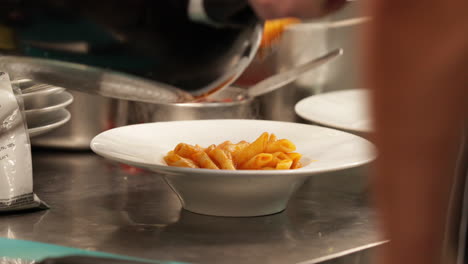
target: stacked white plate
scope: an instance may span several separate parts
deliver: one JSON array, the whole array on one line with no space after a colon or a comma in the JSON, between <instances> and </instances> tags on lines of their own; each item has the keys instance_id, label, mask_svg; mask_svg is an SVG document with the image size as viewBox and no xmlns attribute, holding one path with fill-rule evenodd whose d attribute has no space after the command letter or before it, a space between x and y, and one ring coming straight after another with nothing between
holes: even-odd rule
<instances>
[{"instance_id":1,"label":"stacked white plate","mask_svg":"<svg viewBox=\"0 0 468 264\"><path fill-rule=\"evenodd\" d=\"M24 110L26 117L28 127L28 131L31 138L38 136L51 131L63 125L69 121L71 117L70 112L65 108L73 102L73 97L70 93L66 92L64 88L49 85L35 84L28 80L24 80L20 85L22 92L22 96L24 103Z\"/></svg>"}]
</instances>

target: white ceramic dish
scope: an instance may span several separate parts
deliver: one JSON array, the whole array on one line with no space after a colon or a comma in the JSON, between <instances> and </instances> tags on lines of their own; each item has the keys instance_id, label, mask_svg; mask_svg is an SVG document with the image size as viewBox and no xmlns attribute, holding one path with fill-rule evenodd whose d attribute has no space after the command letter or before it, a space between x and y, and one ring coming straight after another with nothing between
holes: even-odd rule
<instances>
[{"instance_id":1,"label":"white ceramic dish","mask_svg":"<svg viewBox=\"0 0 468 264\"><path fill-rule=\"evenodd\" d=\"M368 133L372 132L372 124L368 106L369 95L367 90L359 89L354 89L352 90L345 90L320 94L308 97L298 102L295 106L296 114L309 121L330 127L360 133Z\"/></svg>"},{"instance_id":2,"label":"white ceramic dish","mask_svg":"<svg viewBox=\"0 0 468 264\"><path fill-rule=\"evenodd\" d=\"M344 132L312 125L284 122L256 120L224 120L179 121L151 123L121 127L106 131L95 137L91 143L92 150L105 158L154 171L163 175L168 183L179 196L185 209L197 213L221 216L254 216L272 214L284 210L290 197L310 175L345 169L365 164L374 159L373 145L363 138ZM180 142L205 146L229 140L233 142L244 140L252 142L263 132L275 133L280 138L287 138L296 144L298 152L303 154L302 162L308 165L296 170L269 171L247 170L234 171L182 168L167 166L162 158Z\"/></svg>"},{"instance_id":3,"label":"white ceramic dish","mask_svg":"<svg viewBox=\"0 0 468 264\"><path fill-rule=\"evenodd\" d=\"M71 115L67 110L62 108L57 110L39 115L36 118L27 120L29 136L32 138L43 134L51 131L63 125L69 121L71 117Z\"/></svg>"},{"instance_id":4,"label":"white ceramic dish","mask_svg":"<svg viewBox=\"0 0 468 264\"><path fill-rule=\"evenodd\" d=\"M60 92L58 93L49 94L46 96L39 96L35 98L30 98L24 101L25 114L33 116L38 114L45 113L57 110L57 109L64 108L69 105L73 102L73 97L70 93L66 92Z\"/></svg>"}]
</instances>

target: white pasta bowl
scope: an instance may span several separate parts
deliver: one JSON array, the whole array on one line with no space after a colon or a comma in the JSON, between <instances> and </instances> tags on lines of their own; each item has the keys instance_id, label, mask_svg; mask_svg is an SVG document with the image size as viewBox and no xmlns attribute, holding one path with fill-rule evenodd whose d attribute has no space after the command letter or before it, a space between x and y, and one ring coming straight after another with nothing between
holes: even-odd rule
<instances>
[{"instance_id":1,"label":"white pasta bowl","mask_svg":"<svg viewBox=\"0 0 468 264\"><path fill-rule=\"evenodd\" d=\"M373 145L365 139L342 131L311 125L286 122L255 120L224 120L177 121L150 123L120 127L106 131L96 136L91 143L91 147L94 152L108 159L153 171L163 176L172 189L178 194L184 209L197 213L220 216L235 216L240 217L266 215L283 211L286 207L289 199L308 177L317 174L355 167L371 162L375 157ZM185 168L167 166L163 157L179 143L198 144L204 147L214 144L219 144L226 140L237 142L244 140L252 142L263 132L275 133L278 138L288 139L295 144L299 153L303 154L301 162L305 165L301 168L293 170L220 170Z\"/></svg>"}]
</instances>

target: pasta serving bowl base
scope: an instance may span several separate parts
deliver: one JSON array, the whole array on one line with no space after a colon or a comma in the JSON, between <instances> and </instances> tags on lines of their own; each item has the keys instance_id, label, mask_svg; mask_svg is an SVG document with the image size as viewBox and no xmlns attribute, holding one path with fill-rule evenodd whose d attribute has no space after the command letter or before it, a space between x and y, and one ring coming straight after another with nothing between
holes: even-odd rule
<instances>
[{"instance_id":1,"label":"pasta serving bowl base","mask_svg":"<svg viewBox=\"0 0 468 264\"><path fill-rule=\"evenodd\" d=\"M290 198L308 177L327 172L342 170L367 164L375 158L374 146L367 140L352 134L328 128L311 125L276 121L224 119L217 120L173 121L141 124L121 127L106 131L96 136L91 143L91 149L96 153L108 159L149 170L160 174L177 194L181 201L184 209L197 213L218 216L246 217L272 214L284 211ZM207 147L212 144L219 144L227 140L235 143L244 140L252 142L263 132L274 133L279 139L283 138L288 139L296 145L296 151L303 155L300 163L304 164L302 168L291 170L218 170L186 168L167 166L163 157L180 142Z\"/></svg>"}]
</instances>

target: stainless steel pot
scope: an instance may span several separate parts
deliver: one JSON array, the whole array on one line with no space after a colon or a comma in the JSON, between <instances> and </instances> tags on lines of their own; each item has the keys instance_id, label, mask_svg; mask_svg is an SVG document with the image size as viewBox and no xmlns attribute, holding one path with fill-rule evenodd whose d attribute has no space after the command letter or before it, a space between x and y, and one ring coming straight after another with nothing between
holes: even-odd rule
<instances>
[{"instance_id":1,"label":"stainless steel pot","mask_svg":"<svg viewBox=\"0 0 468 264\"><path fill-rule=\"evenodd\" d=\"M253 119L260 118L259 113L259 102L255 99L247 99L239 100L235 97L240 93L238 88L229 87L210 99L217 100L220 102L192 103L166 104L154 104L112 99L71 91L74 97L74 103L68 107L72 117L69 123L56 130L33 139L32 142L33 146L77 150L88 150L91 139L102 131L115 127L132 124L163 121L182 120L215 119ZM228 100L231 102L224 102L221 100Z\"/></svg>"},{"instance_id":2,"label":"stainless steel pot","mask_svg":"<svg viewBox=\"0 0 468 264\"><path fill-rule=\"evenodd\" d=\"M259 104L258 100L251 98L239 100L236 95L241 95L240 88L229 87L210 99L217 101L211 102L190 103L168 104L152 104L130 101L126 102L127 114L126 124L134 124L150 122L164 121L187 120L212 119L255 119L260 118L259 111Z\"/></svg>"}]
</instances>

